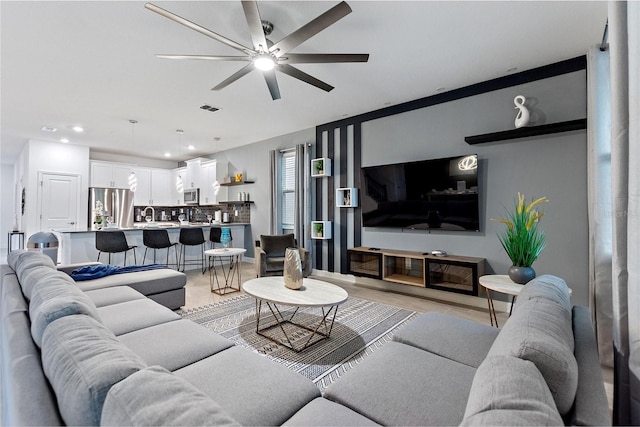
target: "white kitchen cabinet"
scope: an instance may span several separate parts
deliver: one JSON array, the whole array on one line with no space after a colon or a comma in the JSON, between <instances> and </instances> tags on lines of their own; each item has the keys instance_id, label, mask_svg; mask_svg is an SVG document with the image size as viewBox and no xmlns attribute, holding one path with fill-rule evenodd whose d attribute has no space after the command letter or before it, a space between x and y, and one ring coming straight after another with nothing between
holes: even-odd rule
<instances>
[{"instance_id":1,"label":"white kitchen cabinet","mask_svg":"<svg viewBox=\"0 0 640 427\"><path fill-rule=\"evenodd\" d=\"M183 187L186 176L186 168L182 168L178 168L171 171L171 181L170 185L171 193L171 201L170 206L180 206L184 205L184 203L182 191L178 191L178 181L182 182Z\"/></svg>"},{"instance_id":2,"label":"white kitchen cabinet","mask_svg":"<svg viewBox=\"0 0 640 427\"><path fill-rule=\"evenodd\" d=\"M195 189L202 188L204 179L203 176L203 169L200 165L205 161L211 161L208 159L194 158L196 159L187 160L186 163L187 164L186 171L186 179L184 182L184 189Z\"/></svg>"},{"instance_id":3,"label":"white kitchen cabinet","mask_svg":"<svg viewBox=\"0 0 640 427\"><path fill-rule=\"evenodd\" d=\"M205 163L201 165L201 175L200 200L200 205L208 205L217 204L218 197L217 199L216 190L214 184L217 180L217 169L216 160Z\"/></svg>"},{"instance_id":4,"label":"white kitchen cabinet","mask_svg":"<svg viewBox=\"0 0 640 427\"><path fill-rule=\"evenodd\" d=\"M129 176L132 169L130 165L107 162L92 161L90 164L91 173L90 182L90 187L109 188L129 188Z\"/></svg>"},{"instance_id":5,"label":"white kitchen cabinet","mask_svg":"<svg viewBox=\"0 0 640 427\"><path fill-rule=\"evenodd\" d=\"M151 169L151 204L157 206L169 206L173 205L173 200L171 188L171 171L166 169Z\"/></svg>"},{"instance_id":6,"label":"white kitchen cabinet","mask_svg":"<svg viewBox=\"0 0 640 427\"><path fill-rule=\"evenodd\" d=\"M146 206L150 205L151 193L151 170L148 168L141 168L137 167L133 169L136 176L137 182L137 186L136 190L134 194L134 204L138 206Z\"/></svg>"}]
</instances>

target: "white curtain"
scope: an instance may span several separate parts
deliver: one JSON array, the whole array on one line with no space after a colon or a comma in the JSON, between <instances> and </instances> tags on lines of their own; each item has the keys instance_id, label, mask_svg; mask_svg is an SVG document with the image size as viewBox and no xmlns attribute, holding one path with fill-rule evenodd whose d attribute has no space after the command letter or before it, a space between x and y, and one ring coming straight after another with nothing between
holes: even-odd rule
<instances>
[{"instance_id":1,"label":"white curtain","mask_svg":"<svg viewBox=\"0 0 640 427\"><path fill-rule=\"evenodd\" d=\"M279 214L280 210L279 208L280 198L279 185L280 179L278 171L278 161L280 153L275 150L271 150L269 153L270 179L270 194L269 233L270 235L279 234L281 229Z\"/></svg>"},{"instance_id":2,"label":"white curtain","mask_svg":"<svg viewBox=\"0 0 640 427\"><path fill-rule=\"evenodd\" d=\"M640 230L640 139L640 65L637 60L640 55L640 2L609 2L611 77L611 144L613 223L612 284L613 306L614 387L614 424L640 424L640 312Z\"/></svg>"},{"instance_id":3,"label":"white curtain","mask_svg":"<svg viewBox=\"0 0 640 427\"><path fill-rule=\"evenodd\" d=\"M311 212L310 208L311 204L310 178L311 174L310 168L311 158L311 146L308 144L300 144L295 147L295 200L294 223L294 233L298 241L299 246L307 249L311 248L311 238L310 234Z\"/></svg>"},{"instance_id":4,"label":"white curtain","mask_svg":"<svg viewBox=\"0 0 640 427\"><path fill-rule=\"evenodd\" d=\"M601 364L613 367L613 351L612 328L613 323L612 304L612 256L611 153L611 122L610 89L609 54L608 50L602 51L599 46L593 46L587 54L588 64L587 74L588 80L587 92L588 106L588 168L589 264L590 307L598 340L598 346Z\"/></svg>"}]
</instances>

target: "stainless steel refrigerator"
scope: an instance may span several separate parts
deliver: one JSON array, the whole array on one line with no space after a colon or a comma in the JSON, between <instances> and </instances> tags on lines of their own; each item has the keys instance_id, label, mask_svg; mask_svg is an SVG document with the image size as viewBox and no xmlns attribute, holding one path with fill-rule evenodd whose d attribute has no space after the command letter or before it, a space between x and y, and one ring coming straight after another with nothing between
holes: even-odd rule
<instances>
[{"instance_id":1,"label":"stainless steel refrigerator","mask_svg":"<svg viewBox=\"0 0 640 427\"><path fill-rule=\"evenodd\" d=\"M89 187L89 223L92 230L106 228L108 220L116 227L121 228L129 228L133 226L134 214L134 193L128 189L103 188Z\"/></svg>"}]
</instances>

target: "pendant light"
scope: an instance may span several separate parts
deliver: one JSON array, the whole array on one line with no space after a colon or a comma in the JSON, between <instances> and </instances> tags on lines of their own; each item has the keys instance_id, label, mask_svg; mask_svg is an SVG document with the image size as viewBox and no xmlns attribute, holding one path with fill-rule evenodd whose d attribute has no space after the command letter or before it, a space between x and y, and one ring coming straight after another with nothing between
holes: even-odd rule
<instances>
[{"instance_id":1,"label":"pendant light","mask_svg":"<svg viewBox=\"0 0 640 427\"><path fill-rule=\"evenodd\" d=\"M129 189L134 193L137 189L137 177L135 173L136 172L132 170L129 175L128 180ZM137 120L129 120L130 125L131 123L132 129L132 151L134 151L135 143L135 124L137 124Z\"/></svg>"},{"instance_id":2,"label":"pendant light","mask_svg":"<svg viewBox=\"0 0 640 427\"><path fill-rule=\"evenodd\" d=\"M183 179L181 175L176 176L176 190L179 194L183 193L184 188ZM177 157L179 157L180 148L181 144L181 135L182 135L184 131L180 129L177 129L176 132L178 136Z\"/></svg>"}]
</instances>

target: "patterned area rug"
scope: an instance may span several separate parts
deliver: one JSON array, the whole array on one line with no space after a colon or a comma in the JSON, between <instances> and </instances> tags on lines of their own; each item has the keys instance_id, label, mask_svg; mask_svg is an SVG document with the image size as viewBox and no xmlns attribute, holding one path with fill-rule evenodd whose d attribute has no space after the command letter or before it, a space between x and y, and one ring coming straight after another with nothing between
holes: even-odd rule
<instances>
[{"instance_id":1,"label":"patterned area rug","mask_svg":"<svg viewBox=\"0 0 640 427\"><path fill-rule=\"evenodd\" d=\"M339 307L330 337L302 351L297 353L256 333L255 299L247 295L241 295L216 304L178 312L184 319L189 319L214 331L238 344L249 348L309 378L322 390L332 382L372 353L389 341L394 331L416 316L416 312L351 297ZM295 316L296 321L306 325L317 323L322 319L321 309L300 309ZM263 305L261 325L275 322L272 315L265 317L267 308ZM296 335L295 339L304 340L309 336L310 332L305 331ZM270 332L278 332L276 327Z\"/></svg>"}]
</instances>

